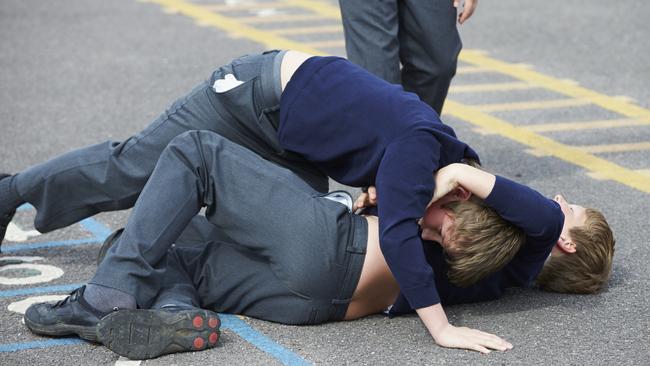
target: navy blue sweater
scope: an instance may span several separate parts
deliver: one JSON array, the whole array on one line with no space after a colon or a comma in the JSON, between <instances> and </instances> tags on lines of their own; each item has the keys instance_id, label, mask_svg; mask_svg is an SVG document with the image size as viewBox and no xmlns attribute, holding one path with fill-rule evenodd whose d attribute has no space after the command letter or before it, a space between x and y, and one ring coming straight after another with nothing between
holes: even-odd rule
<instances>
[{"instance_id":1,"label":"navy blue sweater","mask_svg":"<svg viewBox=\"0 0 650 366\"><path fill-rule=\"evenodd\" d=\"M278 135L281 146L285 149L299 154L316 165L327 175L340 183L352 186L376 185L379 198L378 212L380 228L380 243L383 254L405 297L414 309L439 303L440 299L436 290L433 270L426 260L416 220L422 216L434 190L433 173L441 167L459 161L465 157L478 160L477 154L464 143L458 140L452 128L442 123L437 114L414 94L406 92L398 85L389 84L346 60L335 57L312 57L302 64L294 74L282 94Z\"/></svg>"},{"instance_id":2,"label":"navy blue sweater","mask_svg":"<svg viewBox=\"0 0 650 366\"><path fill-rule=\"evenodd\" d=\"M466 288L456 287L448 280L447 273L448 268L440 245L433 242L425 242L423 247L428 261L436 275L436 284L443 304L453 304L492 300L501 296L507 287L529 287L540 272L553 247L559 238L564 222L564 216L558 203L543 196L530 188L497 175L495 186L484 202L505 219L522 229L526 235L526 241L513 260L500 270ZM414 311L401 294L389 311L388 315L398 315Z\"/></svg>"}]
</instances>

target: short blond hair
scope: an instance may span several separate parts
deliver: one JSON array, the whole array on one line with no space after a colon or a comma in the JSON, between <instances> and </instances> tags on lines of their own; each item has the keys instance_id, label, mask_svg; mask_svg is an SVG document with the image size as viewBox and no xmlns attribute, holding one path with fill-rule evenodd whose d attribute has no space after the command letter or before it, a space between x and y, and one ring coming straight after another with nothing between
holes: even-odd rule
<instances>
[{"instance_id":1,"label":"short blond hair","mask_svg":"<svg viewBox=\"0 0 650 366\"><path fill-rule=\"evenodd\" d=\"M446 203L442 207L449 210L454 220L451 230L451 235L447 242L449 246L447 261L449 265L448 278L455 286L466 287L490 274L499 270L511 261L525 241L525 235L523 231L502 218L495 211L484 204L482 200L473 197L468 201L457 201Z\"/></svg>"},{"instance_id":2,"label":"short blond hair","mask_svg":"<svg viewBox=\"0 0 650 366\"><path fill-rule=\"evenodd\" d=\"M549 258L536 281L537 285L544 290L562 293L593 294L599 292L607 282L611 273L615 242L613 233L603 214L594 209L586 209L586 224L570 229L569 234L576 247L576 252Z\"/></svg>"}]
</instances>

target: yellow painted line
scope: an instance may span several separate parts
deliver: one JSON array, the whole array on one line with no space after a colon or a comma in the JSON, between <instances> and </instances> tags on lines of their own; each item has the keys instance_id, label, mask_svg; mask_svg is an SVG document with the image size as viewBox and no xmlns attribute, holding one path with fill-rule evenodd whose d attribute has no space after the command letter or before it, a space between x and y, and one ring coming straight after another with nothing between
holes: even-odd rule
<instances>
[{"instance_id":1,"label":"yellow painted line","mask_svg":"<svg viewBox=\"0 0 650 366\"><path fill-rule=\"evenodd\" d=\"M199 24L212 26L221 29L230 34L236 37L243 37L261 43L266 48L290 49L299 50L307 53L319 55L324 53L318 50L308 47L301 43L293 41L283 37L277 36L266 31L253 28L241 23L233 18L208 11L202 6L188 2L179 0L145 0L148 2L158 4L162 6L166 9L170 9L177 13L187 16L196 20Z\"/></svg>"},{"instance_id":2,"label":"yellow painted line","mask_svg":"<svg viewBox=\"0 0 650 366\"><path fill-rule=\"evenodd\" d=\"M270 9L279 9L294 8L291 5L284 2L274 1L276 2L256 2L234 3L230 3L207 5L201 5L207 10L217 12L227 12L247 10Z\"/></svg>"},{"instance_id":3,"label":"yellow painted line","mask_svg":"<svg viewBox=\"0 0 650 366\"><path fill-rule=\"evenodd\" d=\"M336 33L343 33L342 25L330 25L328 26L322 26L300 27L286 28L278 29L274 29L270 31L276 35L294 35L313 34Z\"/></svg>"},{"instance_id":4,"label":"yellow painted line","mask_svg":"<svg viewBox=\"0 0 650 366\"><path fill-rule=\"evenodd\" d=\"M561 80L524 68L513 68L512 64L487 57L483 52L478 52L471 50L465 50L460 54L460 59L464 62L472 64L476 66L489 68L497 72L508 75L517 79L534 84L567 96L572 98L586 100L607 110L613 111L627 117L634 118L650 118L650 110L644 108L622 98L612 97L580 86L575 83Z\"/></svg>"},{"instance_id":5,"label":"yellow painted line","mask_svg":"<svg viewBox=\"0 0 650 366\"><path fill-rule=\"evenodd\" d=\"M340 8L326 3L322 1L296 0L284 0L282 2L292 6L299 7L309 10L324 17L337 20L341 20L341 15ZM361 0L366 1L368 0Z\"/></svg>"},{"instance_id":6,"label":"yellow painted line","mask_svg":"<svg viewBox=\"0 0 650 366\"><path fill-rule=\"evenodd\" d=\"M475 108L483 112L513 111L537 109L550 109L580 106L590 104L590 102L586 100L574 99L560 99L558 100L552 100L532 101L524 102L502 103L490 104L474 105Z\"/></svg>"},{"instance_id":7,"label":"yellow painted line","mask_svg":"<svg viewBox=\"0 0 650 366\"><path fill-rule=\"evenodd\" d=\"M522 127L530 131L537 132L578 131L576 130L596 129L604 129L637 126L650 126L650 120L636 119L611 119L607 120L579 121L556 123L546 123L531 125L527 125Z\"/></svg>"},{"instance_id":8,"label":"yellow painted line","mask_svg":"<svg viewBox=\"0 0 650 366\"><path fill-rule=\"evenodd\" d=\"M588 172L587 174L592 178L599 180L604 180L607 179L603 177L600 173L596 172ZM637 170L633 170L634 172L647 176L649 179L650 177L650 169L639 169Z\"/></svg>"},{"instance_id":9,"label":"yellow painted line","mask_svg":"<svg viewBox=\"0 0 650 366\"><path fill-rule=\"evenodd\" d=\"M646 150L650 150L650 142L640 142L636 143L630 143L612 144L596 145L582 146L576 147L581 150L588 153L601 153L618 152L641 151Z\"/></svg>"},{"instance_id":10,"label":"yellow painted line","mask_svg":"<svg viewBox=\"0 0 650 366\"><path fill-rule=\"evenodd\" d=\"M612 180L634 188L646 193L650 193L650 179L646 176L576 148L562 144L546 137L513 125L503 120L483 112L473 107L447 100L445 104L445 113L455 116L476 126L494 131L503 136L539 151L584 168L590 171L599 173L606 179Z\"/></svg>"},{"instance_id":11,"label":"yellow painted line","mask_svg":"<svg viewBox=\"0 0 650 366\"><path fill-rule=\"evenodd\" d=\"M459 66L458 68L457 66L456 74L457 74L461 75L466 74L485 73L494 72L494 71L488 68L477 66Z\"/></svg>"},{"instance_id":12,"label":"yellow painted line","mask_svg":"<svg viewBox=\"0 0 650 366\"><path fill-rule=\"evenodd\" d=\"M237 22L248 24L260 24L279 23L286 22L303 21L324 20L328 20L317 14L284 14L280 15L258 16L234 17Z\"/></svg>"},{"instance_id":13,"label":"yellow painted line","mask_svg":"<svg viewBox=\"0 0 650 366\"><path fill-rule=\"evenodd\" d=\"M451 85L449 92L453 94L462 93L487 92L500 91L525 90L535 88L538 86L523 82L504 82L502 83L488 83L465 85Z\"/></svg>"},{"instance_id":14,"label":"yellow painted line","mask_svg":"<svg viewBox=\"0 0 650 366\"><path fill-rule=\"evenodd\" d=\"M345 47L345 41L342 39L336 39L334 40L326 40L309 42L305 42L305 43L308 47L317 48L326 48Z\"/></svg>"}]
</instances>

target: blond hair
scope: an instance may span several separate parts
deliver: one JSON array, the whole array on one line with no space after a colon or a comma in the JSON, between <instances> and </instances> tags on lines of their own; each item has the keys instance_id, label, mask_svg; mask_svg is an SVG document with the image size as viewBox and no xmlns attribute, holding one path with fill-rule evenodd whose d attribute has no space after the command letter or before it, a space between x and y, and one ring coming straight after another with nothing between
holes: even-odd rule
<instances>
[{"instance_id":1,"label":"blond hair","mask_svg":"<svg viewBox=\"0 0 650 366\"><path fill-rule=\"evenodd\" d=\"M456 201L447 203L441 207L449 210L454 220L451 230L451 237L446 241L449 245L447 261L449 265L448 278L455 285L463 287L469 286L484 277L499 270L511 261L525 241L525 235L523 231L502 218L492 209L485 205L480 199L473 197L468 201Z\"/></svg>"},{"instance_id":2,"label":"blond hair","mask_svg":"<svg viewBox=\"0 0 650 366\"><path fill-rule=\"evenodd\" d=\"M614 252L615 240L611 229L602 213L594 209L586 209L587 218L584 225L572 228L569 232L570 237L576 248L576 252L552 257L546 262L536 281L537 285L544 290L563 293L592 294L601 290L608 280L611 272Z\"/></svg>"}]
</instances>

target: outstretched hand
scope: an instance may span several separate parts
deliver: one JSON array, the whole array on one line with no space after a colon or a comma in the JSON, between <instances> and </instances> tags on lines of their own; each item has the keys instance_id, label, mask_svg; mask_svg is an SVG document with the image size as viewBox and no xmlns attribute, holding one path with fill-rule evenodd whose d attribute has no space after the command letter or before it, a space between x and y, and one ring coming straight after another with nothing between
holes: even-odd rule
<instances>
[{"instance_id":1,"label":"outstretched hand","mask_svg":"<svg viewBox=\"0 0 650 366\"><path fill-rule=\"evenodd\" d=\"M435 338L436 343L443 347L465 349L477 351L486 354L491 352L490 350L506 351L514 348L512 344L497 336L483 331L466 327L456 327L448 323L447 326L439 331Z\"/></svg>"}]
</instances>

